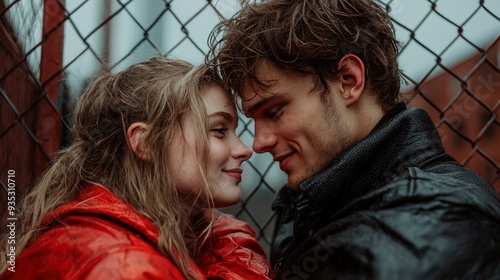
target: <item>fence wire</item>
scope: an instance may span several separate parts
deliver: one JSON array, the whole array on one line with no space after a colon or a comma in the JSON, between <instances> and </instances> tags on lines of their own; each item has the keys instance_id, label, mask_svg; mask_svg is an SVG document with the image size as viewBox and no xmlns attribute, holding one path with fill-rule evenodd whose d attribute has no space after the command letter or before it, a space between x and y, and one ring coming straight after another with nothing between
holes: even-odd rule
<instances>
[{"instance_id":1,"label":"fence wire","mask_svg":"<svg viewBox=\"0 0 500 280\"><path fill-rule=\"evenodd\" d=\"M207 47L208 34L219 20L233 15L240 7L237 0L169 0L43 0L0 0L0 146L1 160L0 165L1 205L6 205L8 191L15 187L16 201L20 200L46 166L57 149L67 143L67 132L75 102L88 81L103 67L118 71L133 63L160 54L184 59L193 63L202 63ZM497 146L500 138L500 6L497 0L466 1L462 0L379 0L391 16L402 47L399 59L407 82L403 87L405 100L410 107L421 107L428 111L440 133L446 150L465 166L478 173L500 191L500 150ZM241 184L243 198L239 204L224 210L252 224L264 248L268 251L274 220L271 204L275 194L286 182L286 177L273 162L271 155L254 155L244 166L244 178ZM247 145L251 146L254 134L252 121L240 115L239 135ZM6 215L7 208L2 206L1 217Z\"/></svg>"}]
</instances>

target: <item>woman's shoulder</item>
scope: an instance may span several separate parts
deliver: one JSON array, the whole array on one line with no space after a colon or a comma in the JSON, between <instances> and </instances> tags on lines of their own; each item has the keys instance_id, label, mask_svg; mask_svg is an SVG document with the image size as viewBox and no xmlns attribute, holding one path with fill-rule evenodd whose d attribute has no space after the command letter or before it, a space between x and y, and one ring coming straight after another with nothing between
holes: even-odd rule
<instances>
[{"instance_id":1,"label":"woman's shoulder","mask_svg":"<svg viewBox=\"0 0 500 280\"><path fill-rule=\"evenodd\" d=\"M161 254L145 241L131 235L126 235L112 228L107 228L101 224L100 229L68 226L64 231L61 226L47 231L25 250L16 261L16 271L13 279L31 279L35 276L45 275L50 279L104 279L107 275L113 279L139 279L146 275L150 275L152 279L184 279L177 267L166 257ZM131 237L130 241L121 238L126 236ZM115 238L110 238L112 234L117 234Z\"/></svg>"},{"instance_id":2,"label":"woman's shoulder","mask_svg":"<svg viewBox=\"0 0 500 280\"><path fill-rule=\"evenodd\" d=\"M17 260L16 277L30 278L26 274L51 276L66 278L93 278L98 275L101 279L105 273L114 278L121 276L142 278L143 273L162 279L184 279L179 271L171 261L155 249L158 237L157 229L145 218L137 213L128 205L104 189L98 189L94 188L87 189L74 201L62 206L48 214L44 220L44 225L47 229L28 247L21 254Z\"/></svg>"},{"instance_id":3,"label":"woman's shoulder","mask_svg":"<svg viewBox=\"0 0 500 280\"><path fill-rule=\"evenodd\" d=\"M136 240L126 241L119 238L110 239L96 233L95 229L84 230L80 227L77 235L76 229L70 226L68 230L53 229L48 231L41 236L16 259L16 272L11 275L13 279L32 279L38 277L53 279L104 279L108 276L112 279L141 279L147 275L151 279L185 279L177 268L167 257L165 257L144 241ZM116 230L102 228L101 232L108 230L108 234L116 233Z\"/></svg>"}]
</instances>

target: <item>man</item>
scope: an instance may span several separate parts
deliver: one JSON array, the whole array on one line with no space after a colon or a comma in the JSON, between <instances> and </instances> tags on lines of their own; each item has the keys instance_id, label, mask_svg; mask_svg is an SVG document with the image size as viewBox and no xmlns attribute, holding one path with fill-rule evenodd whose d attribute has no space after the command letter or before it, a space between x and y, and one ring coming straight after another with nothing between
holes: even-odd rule
<instances>
[{"instance_id":1,"label":"man","mask_svg":"<svg viewBox=\"0 0 500 280\"><path fill-rule=\"evenodd\" d=\"M226 82L226 86L241 97L243 113L255 120L254 150L259 153L270 152L288 177L288 185L279 192L273 207L277 216L271 256L278 279L500 279L500 202L493 188L476 174L465 168L444 152L440 138L429 116L422 109L406 109L405 104L397 102L400 88L400 74L397 63L399 48L390 19L382 8L370 0L271 0L258 4L247 5L233 18L221 23L212 34L211 64L216 66Z\"/></svg>"}]
</instances>

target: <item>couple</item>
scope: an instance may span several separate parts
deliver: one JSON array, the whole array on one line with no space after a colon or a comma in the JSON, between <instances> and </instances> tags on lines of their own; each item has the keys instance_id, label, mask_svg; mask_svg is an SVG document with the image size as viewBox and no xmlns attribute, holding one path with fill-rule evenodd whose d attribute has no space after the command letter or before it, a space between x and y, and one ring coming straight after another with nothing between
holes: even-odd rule
<instances>
[{"instance_id":1,"label":"couple","mask_svg":"<svg viewBox=\"0 0 500 280\"><path fill-rule=\"evenodd\" d=\"M500 278L500 202L493 188L473 172L462 167L444 151L437 131L426 112L397 103L401 76L397 64L398 47L390 20L384 10L370 0L269 0L259 4L246 5L235 17L221 23L214 31L209 66L193 67L183 62L160 58L137 64L118 74L99 77L82 96L76 114L73 144L61 152L37 186L27 197L20 217L23 225L19 239L16 273L3 272L7 279L21 279L23 275L54 278L259 279L492 279ZM273 205L277 219L269 265L249 225L213 209L236 203L240 197L241 163L250 157L251 152L236 136L237 117L233 94L241 98L243 112L255 121L254 152L270 152L288 176L288 184L279 192Z\"/></svg>"}]
</instances>

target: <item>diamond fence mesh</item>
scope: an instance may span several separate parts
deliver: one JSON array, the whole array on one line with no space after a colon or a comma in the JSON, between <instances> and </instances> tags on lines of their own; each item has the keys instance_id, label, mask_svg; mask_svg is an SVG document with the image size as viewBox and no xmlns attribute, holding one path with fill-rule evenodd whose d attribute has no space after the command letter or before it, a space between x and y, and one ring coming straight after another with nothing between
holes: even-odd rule
<instances>
[{"instance_id":1,"label":"diamond fence mesh","mask_svg":"<svg viewBox=\"0 0 500 280\"><path fill-rule=\"evenodd\" d=\"M88 81L103 67L118 71L133 63L159 54L184 59L196 64L202 63L206 52L208 35L220 18L232 16L240 7L237 0L169 0L0 0L0 146L1 160L0 165L1 205L6 205L13 194L17 203L45 168L56 150L67 143L67 132L74 104ZM447 151L460 162L478 173L500 191L500 107L500 2L496 0L473 1L465 0L379 0L391 15L399 40L403 43L399 60L408 84L403 86L405 100L410 107L417 106L427 110L438 128ZM243 199L238 205L223 209L250 223L255 229L264 248L268 250L273 224L271 205L274 195L286 182L286 177L273 162L271 155L254 155L244 166L244 178L241 184ZM238 132L246 144L251 146L253 137L253 122L241 116ZM2 206L1 217L7 216L7 207Z\"/></svg>"}]
</instances>

